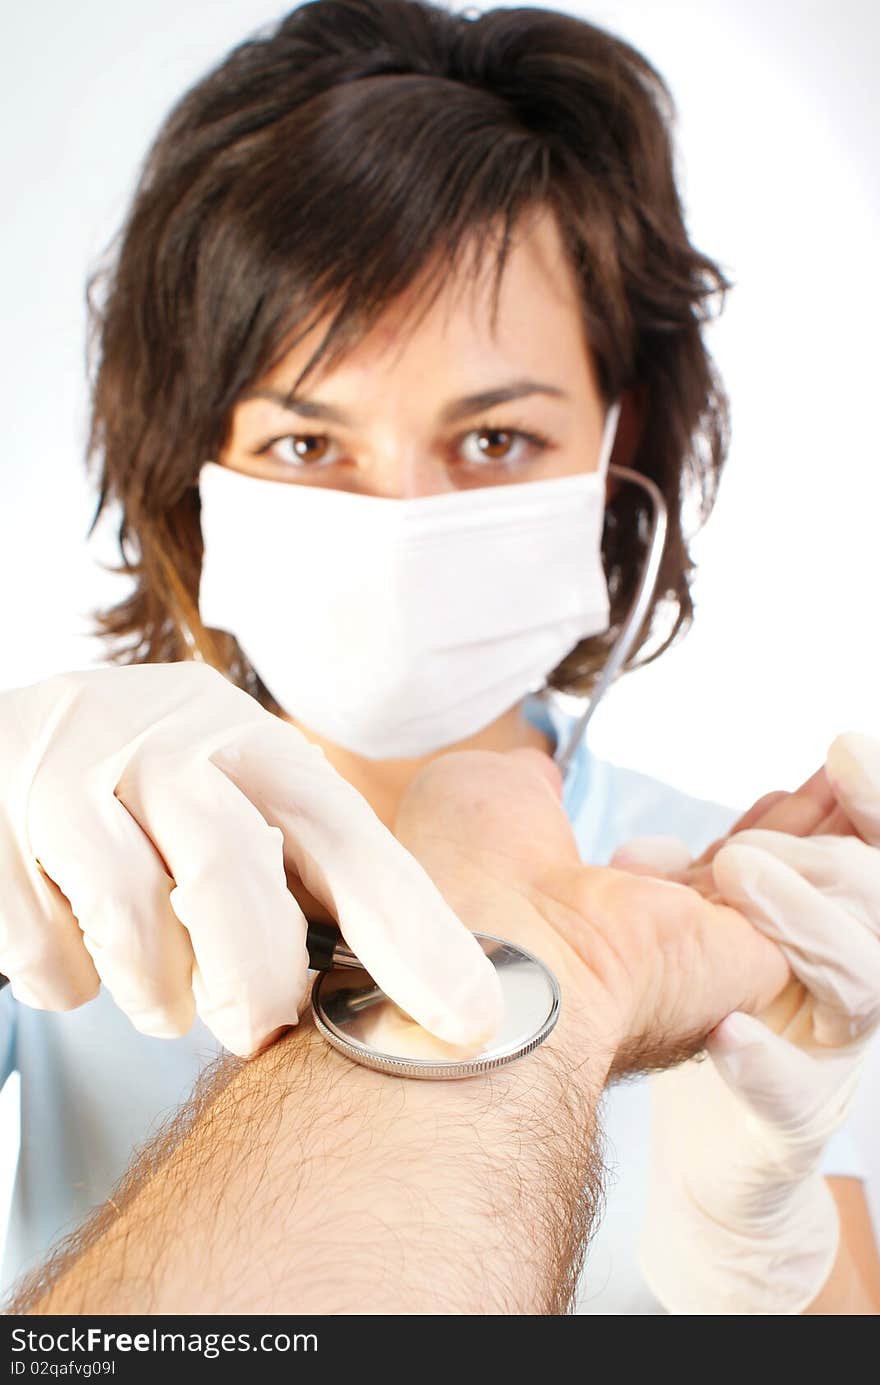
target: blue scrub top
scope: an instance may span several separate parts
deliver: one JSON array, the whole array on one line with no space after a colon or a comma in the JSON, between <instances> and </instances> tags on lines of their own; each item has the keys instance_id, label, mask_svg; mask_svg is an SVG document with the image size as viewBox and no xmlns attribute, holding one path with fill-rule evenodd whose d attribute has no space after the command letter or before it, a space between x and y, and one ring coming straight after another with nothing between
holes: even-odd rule
<instances>
[{"instance_id":1,"label":"blue scrub top","mask_svg":"<svg viewBox=\"0 0 880 1385\"><path fill-rule=\"evenodd\" d=\"M78 1226L92 1208L106 1200L137 1148L148 1142L187 1097L202 1068L224 1050L198 1017L185 1037L169 1040L139 1034L103 987L93 1000L73 1011L59 1013L37 1010L16 1001L7 988L0 996L0 1086L16 1068L20 1075L21 1139L0 1286L4 1299L18 1276L41 1262L52 1244ZM642 1279L637 1262L638 1237L647 1184L647 1147L650 1113L647 1078L638 1078L608 1089L602 1102L608 1172L605 1217L591 1245L579 1288L579 1314L649 1314L663 1312ZM618 845L636 836L662 833L681 837L696 854L728 830L740 813L718 804L690 797L656 780L595 758L582 742L565 776L563 802L584 861L604 865ZM555 742L564 744L576 718L561 709L558 699L534 693L525 703L526 716ZM843 1131L827 1147L825 1172L864 1177L864 1165L851 1136Z\"/></svg>"}]
</instances>

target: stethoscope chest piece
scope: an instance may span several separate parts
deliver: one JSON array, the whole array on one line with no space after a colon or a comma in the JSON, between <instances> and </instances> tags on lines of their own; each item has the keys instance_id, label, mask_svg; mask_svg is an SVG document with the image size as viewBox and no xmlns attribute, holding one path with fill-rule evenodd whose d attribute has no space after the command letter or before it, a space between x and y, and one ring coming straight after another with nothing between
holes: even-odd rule
<instances>
[{"instance_id":1,"label":"stethoscope chest piece","mask_svg":"<svg viewBox=\"0 0 880 1385\"><path fill-rule=\"evenodd\" d=\"M320 972L313 985L311 1001L315 1025L330 1044L355 1062L393 1075L434 1080L450 1080L484 1073L522 1057L538 1046L552 1030L558 1018L560 998L557 980L543 962L522 948L492 935L474 934L498 973L504 1001L504 1020L498 1035L476 1052L455 1048L427 1032L393 1002L362 968L346 966Z\"/></svg>"}]
</instances>

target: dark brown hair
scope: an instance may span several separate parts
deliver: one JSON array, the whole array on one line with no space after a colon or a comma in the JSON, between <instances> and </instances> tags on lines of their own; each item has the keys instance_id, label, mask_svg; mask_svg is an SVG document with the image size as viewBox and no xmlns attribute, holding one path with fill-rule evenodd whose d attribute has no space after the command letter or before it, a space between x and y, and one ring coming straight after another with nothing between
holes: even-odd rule
<instances>
[{"instance_id":1,"label":"dark brown hair","mask_svg":"<svg viewBox=\"0 0 880 1385\"><path fill-rule=\"evenodd\" d=\"M581 290L584 327L605 402L627 392L636 424L628 464L654 479L665 495L671 520L657 595L629 666L657 657L692 621L690 537L711 511L728 443L728 403L702 339L702 326L731 287L717 265L690 245L675 181L672 142L674 105L663 79L635 48L574 16L530 7L455 14L424 0L313 0L241 44L181 98L164 122L145 160L130 210L105 262L89 279L90 355L98 347L87 458L99 468L100 495L95 518L118 505L121 569L135 580L129 596L96 618L116 662L163 662L201 655L274 710L279 710L233 638L201 628L197 603L202 550L197 479L201 463L223 450L237 399L329 311L331 326L301 376L340 359L399 293L426 276L426 311L469 247L482 240L496 255L496 289L514 225L524 211L552 207ZM641 567L647 528L646 502L636 487L623 485L608 501L603 545L612 603L611 630L581 642L549 677L551 687L588 692L629 608Z\"/></svg>"}]
</instances>

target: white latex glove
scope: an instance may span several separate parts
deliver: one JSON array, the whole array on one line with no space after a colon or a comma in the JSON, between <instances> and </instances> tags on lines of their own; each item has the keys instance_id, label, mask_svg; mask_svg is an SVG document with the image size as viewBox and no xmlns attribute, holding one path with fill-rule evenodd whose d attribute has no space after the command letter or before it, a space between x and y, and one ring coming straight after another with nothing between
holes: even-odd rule
<instances>
[{"instance_id":1,"label":"white latex glove","mask_svg":"<svg viewBox=\"0 0 880 1385\"><path fill-rule=\"evenodd\" d=\"M880 1019L880 744L864 736L845 735L831 745L825 769L840 808L864 837L819 835L806 838L757 828L738 832L715 854L711 867L718 898L737 908L781 947L797 979L760 1018L734 1012L706 1042L711 1061L694 1060L652 1079L653 1114L651 1171L640 1261L649 1284L666 1309L677 1314L794 1314L803 1311L822 1289L834 1264L840 1232L836 1208L820 1168L823 1147L848 1113L868 1044ZM667 841L667 849L654 847L653 867L664 857L667 869L677 874L683 866ZM635 860L639 843L629 843L621 856Z\"/></svg>"},{"instance_id":2,"label":"white latex glove","mask_svg":"<svg viewBox=\"0 0 880 1385\"><path fill-rule=\"evenodd\" d=\"M208 666L195 662L100 669L71 673L0 694L0 966L18 1000L41 1009L73 1009L96 995L101 981L140 1032L164 1038L184 1034L197 1013L223 1044L241 1057L254 1053L281 1027L296 1023L309 981L305 917L288 886L287 869L337 918L345 939L381 987L423 1026L452 1044L476 1044L500 1023L501 993L493 966L419 864L383 825L364 798L333 769L320 749Z\"/></svg>"}]
</instances>

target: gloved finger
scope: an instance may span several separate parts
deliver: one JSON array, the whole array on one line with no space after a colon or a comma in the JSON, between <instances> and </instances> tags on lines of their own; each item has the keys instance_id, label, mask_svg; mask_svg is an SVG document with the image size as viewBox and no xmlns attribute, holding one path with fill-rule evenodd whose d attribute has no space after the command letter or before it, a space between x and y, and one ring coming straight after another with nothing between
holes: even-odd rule
<instances>
[{"instance_id":1,"label":"gloved finger","mask_svg":"<svg viewBox=\"0 0 880 1385\"><path fill-rule=\"evenodd\" d=\"M875 847L880 846L880 740L860 733L846 733L837 737L830 746L826 759L826 771L836 800L865 841Z\"/></svg>"},{"instance_id":2,"label":"gloved finger","mask_svg":"<svg viewBox=\"0 0 880 1385\"><path fill-rule=\"evenodd\" d=\"M670 835L657 835L632 838L615 850L609 862L610 867L626 870L633 874L663 877L669 879L680 879L690 866L693 855L688 845L681 839Z\"/></svg>"},{"instance_id":3,"label":"gloved finger","mask_svg":"<svg viewBox=\"0 0 880 1385\"><path fill-rule=\"evenodd\" d=\"M333 913L348 944L380 987L422 1026L450 1044L474 1045L495 1034L503 1016L499 977L478 943L454 912L422 866L379 819L365 799L328 764L321 750L307 742L310 754L268 725L247 730L237 741L233 757L220 748L211 757L238 787L258 804L264 818L282 831L286 858L295 867L307 890Z\"/></svg>"},{"instance_id":4,"label":"gloved finger","mask_svg":"<svg viewBox=\"0 0 880 1385\"><path fill-rule=\"evenodd\" d=\"M750 829L731 839L734 844L757 847L785 863L808 884L841 907L867 929L880 937L880 853L856 836L825 835L802 838L779 832L767 832L762 829Z\"/></svg>"},{"instance_id":5,"label":"gloved finger","mask_svg":"<svg viewBox=\"0 0 880 1385\"><path fill-rule=\"evenodd\" d=\"M62 1011L73 1009L93 998L99 990L100 978L84 945L81 931L67 899L32 857L27 859L31 847L19 842L4 815L0 814L0 970L10 979L10 988L16 999L35 1008Z\"/></svg>"},{"instance_id":6,"label":"gloved finger","mask_svg":"<svg viewBox=\"0 0 880 1385\"><path fill-rule=\"evenodd\" d=\"M45 772L34 781L29 811L29 832L34 853L69 901L81 931L81 944L88 952L103 983L137 1030L154 1037L173 1037L187 1033L194 1016L192 989L193 954L188 935L175 916L168 900L172 884L154 847L113 792L114 766L105 762L76 787L83 798L74 797L70 784L58 784Z\"/></svg>"},{"instance_id":7,"label":"gloved finger","mask_svg":"<svg viewBox=\"0 0 880 1385\"><path fill-rule=\"evenodd\" d=\"M189 934L195 958L192 981L197 1013L226 1048L242 1057L252 1056L278 1028L296 1024L308 981L305 917L286 885L282 833L267 823L253 803L213 763L169 760L154 753L129 760L116 792L162 856L176 884L169 897L170 906Z\"/></svg>"},{"instance_id":8,"label":"gloved finger","mask_svg":"<svg viewBox=\"0 0 880 1385\"><path fill-rule=\"evenodd\" d=\"M838 1126L856 1091L861 1067L860 1054L820 1051L811 1053L768 1028L759 1018L740 1012L733 1012L709 1035L705 1046L719 1075L758 1117L776 1128L784 1128L789 1146L796 1145L799 1129L809 1130L809 1148L819 1147Z\"/></svg>"},{"instance_id":9,"label":"gloved finger","mask_svg":"<svg viewBox=\"0 0 880 1385\"><path fill-rule=\"evenodd\" d=\"M814 1024L817 1041L828 1044L842 1044L872 1029L880 1019L880 947L876 936L851 912L846 902L823 894L792 867L765 848L745 843L739 838L721 849L713 862L713 875L721 896L745 915L756 928L779 945L794 972L815 999ZM831 839L836 843L855 839Z\"/></svg>"}]
</instances>

